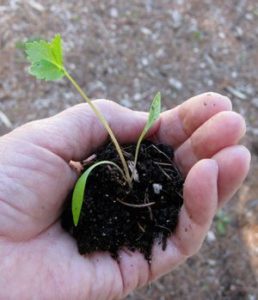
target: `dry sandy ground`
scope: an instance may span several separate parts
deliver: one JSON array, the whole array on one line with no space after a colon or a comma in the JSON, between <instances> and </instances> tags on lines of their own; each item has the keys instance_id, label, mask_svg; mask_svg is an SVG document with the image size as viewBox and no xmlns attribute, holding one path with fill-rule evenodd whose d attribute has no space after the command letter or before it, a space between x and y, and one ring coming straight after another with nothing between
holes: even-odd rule
<instances>
[{"instance_id":1,"label":"dry sandy ground","mask_svg":"<svg viewBox=\"0 0 258 300\"><path fill-rule=\"evenodd\" d=\"M52 115L81 100L65 80L54 83L39 82L30 77L26 72L27 65L23 51L23 42L30 38L50 38L57 32L61 33L65 42L65 53L67 65L91 98L109 98L129 107L143 110L147 108L151 98L157 90L162 91L164 109L172 107L193 95L210 90L228 95L232 100L234 108L246 118L248 128L247 137L243 142L251 149L253 156L251 172L238 194L230 204L216 220L200 253L191 259L183 266L149 286L129 296L130 300L148 299L152 300L177 299L242 299L253 300L258 299L257 281L258 277L258 186L257 181L258 167L258 3L254 0L236 0L224 1L220 0L188 1L184 0L106 1L83 0L72 1L0 0L0 135L27 121Z\"/></svg>"}]
</instances>

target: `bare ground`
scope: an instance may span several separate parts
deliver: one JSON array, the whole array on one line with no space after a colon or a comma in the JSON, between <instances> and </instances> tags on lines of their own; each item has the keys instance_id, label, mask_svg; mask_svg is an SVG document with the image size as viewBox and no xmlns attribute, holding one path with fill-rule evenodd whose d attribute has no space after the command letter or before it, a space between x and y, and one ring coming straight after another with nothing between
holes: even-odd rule
<instances>
[{"instance_id":1,"label":"bare ground","mask_svg":"<svg viewBox=\"0 0 258 300\"><path fill-rule=\"evenodd\" d=\"M36 81L26 73L27 64L23 52L23 42L30 38L51 38L57 32L61 33L65 42L65 55L68 67L91 98L108 98L129 107L146 110L152 97L158 89L162 92L164 109L171 108L193 95L210 90L228 95L232 100L234 109L243 115L247 122L247 137L242 142L252 150L252 166L250 174L237 195L217 218L199 254L192 258L184 265L151 285L128 296L129 300L148 299L152 300L179 299L240 299L258 300L258 185L257 181L258 171L258 3L254 0L235 0L227 1L217 0L193 1L179 0L174 1L164 0L158 1L148 0L114 1L81 0L71 1L0 0L0 135L28 121L52 115L71 105L77 104L81 100L65 80L53 83Z\"/></svg>"}]
</instances>

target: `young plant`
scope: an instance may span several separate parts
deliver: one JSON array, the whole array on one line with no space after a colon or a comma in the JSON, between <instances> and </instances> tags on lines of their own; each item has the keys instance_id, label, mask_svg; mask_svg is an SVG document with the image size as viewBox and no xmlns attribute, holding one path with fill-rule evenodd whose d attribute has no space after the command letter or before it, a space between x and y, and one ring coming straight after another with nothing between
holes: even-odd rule
<instances>
[{"instance_id":1,"label":"young plant","mask_svg":"<svg viewBox=\"0 0 258 300\"><path fill-rule=\"evenodd\" d=\"M25 50L28 59L31 63L29 73L39 79L52 80L58 80L65 76L72 84L82 97L88 104L94 112L99 120L107 131L113 143L121 161L123 169L113 162L109 161L101 161L94 164L84 172L78 180L75 186L72 199L72 211L74 224L77 226L79 219L85 192L85 187L88 178L93 169L98 166L104 164L110 164L117 168L130 187L132 187L133 174L136 167L140 146L143 139L156 120L159 118L161 102L161 97L159 91L155 96L150 108L148 120L138 140L136 148L134 161L133 165L133 169L130 174L129 168L124 156L121 148L111 128L103 115L90 99L87 96L80 87L76 81L69 73L65 67L63 62L62 37L58 34L49 42L42 40L30 41L25 44Z\"/></svg>"}]
</instances>

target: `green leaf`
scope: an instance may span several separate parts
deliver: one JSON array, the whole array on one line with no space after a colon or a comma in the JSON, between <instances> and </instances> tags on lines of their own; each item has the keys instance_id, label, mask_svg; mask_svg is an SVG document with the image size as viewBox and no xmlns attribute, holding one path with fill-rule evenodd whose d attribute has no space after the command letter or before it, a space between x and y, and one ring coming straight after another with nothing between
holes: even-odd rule
<instances>
[{"instance_id":1,"label":"green leaf","mask_svg":"<svg viewBox=\"0 0 258 300\"><path fill-rule=\"evenodd\" d=\"M56 80L61 78L65 75L64 70L62 50L62 41L61 37L58 33L50 43L44 40L35 41L31 42L27 42L25 45L25 51L27 55L27 59L31 62L31 66L29 72L32 76L33 75L39 79L52 80Z\"/></svg>"},{"instance_id":2,"label":"green leaf","mask_svg":"<svg viewBox=\"0 0 258 300\"><path fill-rule=\"evenodd\" d=\"M60 67L64 68L63 63L62 42L62 40L60 34L57 34L52 41L51 44L52 51L57 63L57 65L62 66Z\"/></svg>"},{"instance_id":3,"label":"green leaf","mask_svg":"<svg viewBox=\"0 0 258 300\"><path fill-rule=\"evenodd\" d=\"M142 132L137 142L135 153L134 164L134 168L135 168L137 163L140 147L140 145L143 139L148 131L153 125L154 123L159 117L161 109L161 95L159 91L155 96L150 107L148 119ZM132 182L134 172L133 171L130 179Z\"/></svg>"},{"instance_id":4,"label":"green leaf","mask_svg":"<svg viewBox=\"0 0 258 300\"><path fill-rule=\"evenodd\" d=\"M116 164L114 162L110 161L101 161L94 164L85 171L80 177L76 183L73 193L72 200L72 212L74 225L77 226L78 224L81 211L84 198L86 183L87 185L87 180L90 174L93 170L95 168L103 164L109 164L115 166L124 177L124 175L122 169Z\"/></svg>"},{"instance_id":5,"label":"green leaf","mask_svg":"<svg viewBox=\"0 0 258 300\"><path fill-rule=\"evenodd\" d=\"M148 119L143 131L143 137L153 125L154 123L159 117L161 110L161 95L159 91L155 96L153 100L150 108L149 113Z\"/></svg>"},{"instance_id":6,"label":"green leaf","mask_svg":"<svg viewBox=\"0 0 258 300\"><path fill-rule=\"evenodd\" d=\"M31 43L35 41L39 41L42 39L39 37L30 37L32 38L28 38L26 42L22 41L20 41L18 40L15 44L16 49L22 52L22 53L25 57L27 56L26 53L26 43L30 43L29 42Z\"/></svg>"},{"instance_id":7,"label":"green leaf","mask_svg":"<svg viewBox=\"0 0 258 300\"><path fill-rule=\"evenodd\" d=\"M63 77L63 71L57 68L56 66L49 62L44 60L34 64L30 67L29 72L30 74L36 76L38 79L55 80L59 79Z\"/></svg>"}]
</instances>

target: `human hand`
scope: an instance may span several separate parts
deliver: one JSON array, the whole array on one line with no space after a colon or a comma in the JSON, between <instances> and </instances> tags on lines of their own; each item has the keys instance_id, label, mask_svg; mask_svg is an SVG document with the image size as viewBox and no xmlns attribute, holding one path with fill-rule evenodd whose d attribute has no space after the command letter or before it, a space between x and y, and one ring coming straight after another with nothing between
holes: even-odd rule
<instances>
[{"instance_id":1,"label":"human hand","mask_svg":"<svg viewBox=\"0 0 258 300\"><path fill-rule=\"evenodd\" d=\"M230 199L245 178L249 168L250 154L246 148L236 145L245 132L245 122L241 116L231 111L231 102L226 98L213 93L196 96L173 109L163 113L151 133L152 138L156 141L171 145L175 148L175 159L186 179L184 187L184 204L181 210L177 230L168 241L165 252L156 244L153 249L152 262L150 266L139 252L131 253L127 250L120 250L119 263L110 257L109 253L96 253L85 256L79 255L74 239L60 227L59 218L64 200L76 181L77 175L69 165L70 160L78 161L85 158L107 140L107 133L86 104L78 105L50 118L29 123L0 138L0 295L0 299L121 299L132 290L145 284L168 272L198 251L209 228L218 207ZM95 103L104 114L121 144L136 141L146 121L146 114L129 110L111 102L100 100Z\"/></svg>"}]
</instances>

